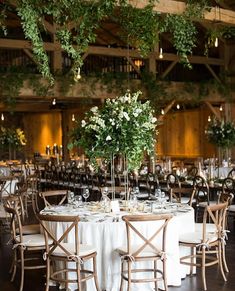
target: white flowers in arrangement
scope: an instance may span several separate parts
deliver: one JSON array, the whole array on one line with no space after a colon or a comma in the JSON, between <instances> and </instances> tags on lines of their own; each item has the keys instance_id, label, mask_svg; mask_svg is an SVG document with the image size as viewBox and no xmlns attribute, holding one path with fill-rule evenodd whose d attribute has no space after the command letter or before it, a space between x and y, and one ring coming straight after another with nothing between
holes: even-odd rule
<instances>
[{"instance_id":1,"label":"white flowers in arrangement","mask_svg":"<svg viewBox=\"0 0 235 291\"><path fill-rule=\"evenodd\" d=\"M112 99L107 99L103 107L99 109L98 107L92 107L72 134L72 146L82 146L84 149L87 156L93 161L97 158L103 158L109 161L113 155L125 155L128 161L128 165L129 169L137 169L140 165L145 151L149 154L153 152L157 132L156 130L157 120L154 116L154 112L150 105L149 100L143 103L138 100L141 93L140 91L131 94L128 90L125 95Z\"/></svg>"}]
</instances>

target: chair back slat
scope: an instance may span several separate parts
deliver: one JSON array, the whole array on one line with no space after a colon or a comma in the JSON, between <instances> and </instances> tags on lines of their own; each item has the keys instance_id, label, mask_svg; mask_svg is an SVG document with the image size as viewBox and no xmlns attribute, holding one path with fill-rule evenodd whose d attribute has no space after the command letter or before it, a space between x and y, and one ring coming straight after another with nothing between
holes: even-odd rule
<instances>
[{"instance_id":1,"label":"chair back slat","mask_svg":"<svg viewBox=\"0 0 235 291\"><path fill-rule=\"evenodd\" d=\"M123 217L123 221L124 220L126 224L127 238L127 248L128 254L135 257L141 256L141 254L146 248L152 252L158 254L165 251L165 238L167 226L169 221L172 217L172 215L127 215ZM146 235L142 231L144 224L152 223L157 222L154 226L153 233ZM134 240L135 244L132 244ZM138 240L138 244L136 244ZM158 246L157 244L158 241Z\"/></svg>"}]
</instances>

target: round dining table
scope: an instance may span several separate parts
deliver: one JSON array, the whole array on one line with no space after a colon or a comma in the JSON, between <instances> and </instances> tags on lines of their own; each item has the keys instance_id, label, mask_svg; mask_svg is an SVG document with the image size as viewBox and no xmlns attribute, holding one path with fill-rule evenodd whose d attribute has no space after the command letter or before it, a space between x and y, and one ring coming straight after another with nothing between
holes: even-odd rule
<instances>
[{"instance_id":1,"label":"round dining table","mask_svg":"<svg viewBox=\"0 0 235 291\"><path fill-rule=\"evenodd\" d=\"M101 290L112 291L119 291L120 285L120 280L121 260L116 250L120 247L126 244L126 229L125 224L121 217L130 214L130 212L108 213L97 211L95 206L89 205L77 207L72 205L62 206L57 206L47 209L42 210L42 214L75 215L79 215L81 220L79 224L80 243L92 245L97 249L97 269L99 286ZM163 206L156 203L151 206L151 213L159 214L166 213L172 213L173 217L169 222L167 230L166 247L167 265L166 269L167 275L167 284L170 286L181 286L181 280L189 273L189 267L180 264L180 257L188 253L187 249L179 246L179 235L183 233L194 231L195 226L194 219L194 209L185 204L168 203ZM50 224L51 230L59 236L68 228L67 223L62 223L54 222ZM153 290L153 286L148 282L143 284L133 284L132 291L142 291ZM87 280L86 290L91 291L96 290L93 280ZM154 228L153 221L148 227L142 230L145 234ZM75 284L70 284L69 287L72 291L77 288ZM144 213L148 212L145 207ZM75 276L72 272L70 277ZM158 287L162 288L161 283Z\"/></svg>"}]
</instances>

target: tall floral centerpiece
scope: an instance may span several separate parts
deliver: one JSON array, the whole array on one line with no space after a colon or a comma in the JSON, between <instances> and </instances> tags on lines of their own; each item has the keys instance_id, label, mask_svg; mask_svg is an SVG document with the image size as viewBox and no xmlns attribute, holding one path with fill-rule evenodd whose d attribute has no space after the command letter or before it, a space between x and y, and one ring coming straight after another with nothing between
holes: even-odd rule
<instances>
[{"instance_id":1,"label":"tall floral centerpiece","mask_svg":"<svg viewBox=\"0 0 235 291\"><path fill-rule=\"evenodd\" d=\"M235 145L235 126L233 122L221 120L221 121L214 119L208 125L205 132L209 141L210 142L218 147L219 153L219 161L220 163L222 159L228 159L228 149Z\"/></svg>"},{"instance_id":2,"label":"tall floral centerpiece","mask_svg":"<svg viewBox=\"0 0 235 291\"><path fill-rule=\"evenodd\" d=\"M114 156L120 156L125 157L126 169L131 170L138 169L140 166L145 152L149 154L153 153L156 135L156 130L157 120L154 116L154 112L150 105L150 101L142 102L138 99L141 94L141 91L131 94L128 90L125 95L112 99L107 99L103 107L99 109L98 107L92 107L89 112L87 112L84 119L78 125L72 133L72 146L82 146L86 154L92 162L96 162L96 158L101 158L111 162Z\"/></svg>"},{"instance_id":3,"label":"tall floral centerpiece","mask_svg":"<svg viewBox=\"0 0 235 291\"><path fill-rule=\"evenodd\" d=\"M27 139L26 141L25 135L22 129L18 128L9 128L1 127L0 130L0 145L3 149L4 148L8 149L9 153L9 159L15 158L15 153L16 149L17 149L25 145L26 145Z\"/></svg>"}]
</instances>

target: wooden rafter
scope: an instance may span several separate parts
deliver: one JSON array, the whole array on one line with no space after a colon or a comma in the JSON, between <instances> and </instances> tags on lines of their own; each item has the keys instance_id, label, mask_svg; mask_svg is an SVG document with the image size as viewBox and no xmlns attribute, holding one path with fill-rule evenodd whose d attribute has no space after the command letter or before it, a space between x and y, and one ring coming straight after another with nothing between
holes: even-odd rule
<instances>
[{"instance_id":1,"label":"wooden rafter","mask_svg":"<svg viewBox=\"0 0 235 291\"><path fill-rule=\"evenodd\" d=\"M170 72L178 62L177 60L176 60L172 62L161 75L161 78L164 79Z\"/></svg>"},{"instance_id":2,"label":"wooden rafter","mask_svg":"<svg viewBox=\"0 0 235 291\"><path fill-rule=\"evenodd\" d=\"M235 25L235 11L230 10L221 8L220 7L218 11L218 7L212 7L210 11L205 13L204 18L203 20L212 21L218 21L225 24L231 25ZM184 2L182 2L171 0L159 0L155 5L153 10L161 13L180 14L181 14L185 11L186 5ZM138 1L140 0L130 0L129 2L131 5L141 9L145 7L148 3L148 1L146 0Z\"/></svg>"},{"instance_id":3,"label":"wooden rafter","mask_svg":"<svg viewBox=\"0 0 235 291\"><path fill-rule=\"evenodd\" d=\"M221 120L221 116L220 115L212 105L209 101L205 101L205 103L211 111L216 117L218 120Z\"/></svg>"},{"instance_id":4,"label":"wooden rafter","mask_svg":"<svg viewBox=\"0 0 235 291\"><path fill-rule=\"evenodd\" d=\"M210 65L206 64L205 65L206 67L212 75L216 80L217 82L222 83L222 81L220 79L211 67Z\"/></svg>"},{"instance_id":5,"label":"wooden rafter","mask_svg":"<svg viewBox=\"0 0 235 291\"><path fill-rule=\"evenodd\" d=\"M162 115L157 119L160 121L162 121L164 117L171 109L174 105L175 104L175 100L172 100L164 109L164 115Z\"/></svg>"}]
</instances>

